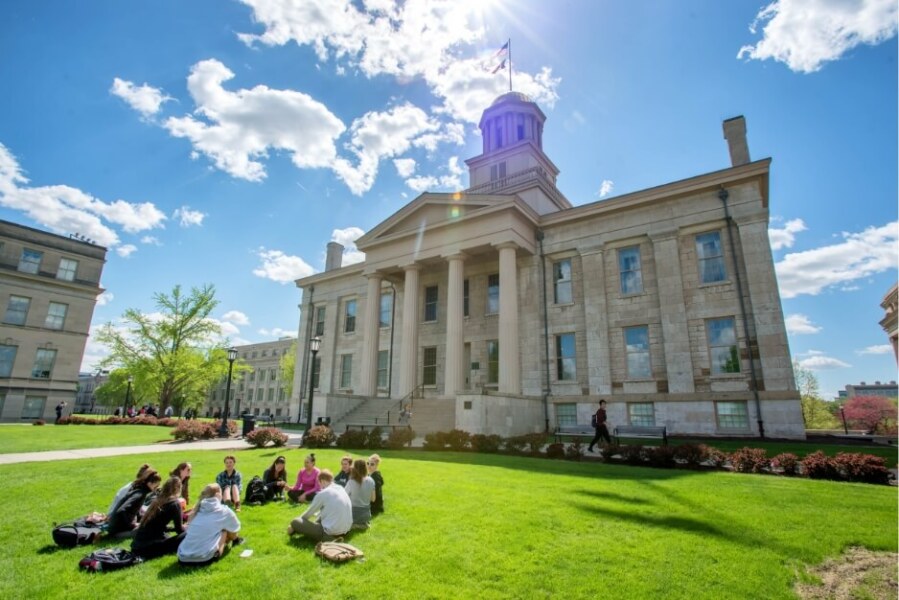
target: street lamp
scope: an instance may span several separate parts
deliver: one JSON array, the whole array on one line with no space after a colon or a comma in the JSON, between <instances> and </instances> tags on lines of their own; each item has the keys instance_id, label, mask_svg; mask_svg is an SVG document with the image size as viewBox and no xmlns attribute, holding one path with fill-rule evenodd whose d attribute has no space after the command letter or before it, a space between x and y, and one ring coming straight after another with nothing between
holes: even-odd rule
<instances>
[{"instance_id":1,"label":"street lamp","mask_svg":"<svg viewBox=\"0 0 899 600\"><path fill-rule=\"evenodd\" d=\"M133 380L133 375L128 375L127 380L127 386L125 404L125 409L124 407L125 415L122 416L128 416L128 412L131 392Z\"/></svg>"},{"instance_id":2,"label":"street lamp","mask_svg":"<svg viewBox=\"0 0 899 600\"><path fill-rule=\"evenodd\" d=\"M839 410L840 410L841 418L843 423L844 429L844 433L848 435L848 428L845 416L844 407L841 406Z\"/></svg>"},{"instance_id":3,"label":"street lamp","mask_svg":"<svg viewBox=\"0 0 899 600\"><path fill-rule=\"evenodd\" d=\"M309 342L309 348L312 355L312 359L310 362L309 393L306 428L304 434L304 440L311 427L314 389L314 383L313 378L315 359L321 344L321 338L315 336Z\"/></svg>"},{"instance_id":4,"label":"street lamp","mask_svg":"<svg viewBox=\"0 0 899 600\"><path fill-rule=\"evenodd\" d=\"M224 438L229 437L227 422L229 410L230 391L233 363L236 359L238 355L238 351L233 347L228 349L227 354L227 358L229 362L229 368L226 389L225 407L222 416L222 421L219 430L219 437Z\"/></svg>"}]
</instances>

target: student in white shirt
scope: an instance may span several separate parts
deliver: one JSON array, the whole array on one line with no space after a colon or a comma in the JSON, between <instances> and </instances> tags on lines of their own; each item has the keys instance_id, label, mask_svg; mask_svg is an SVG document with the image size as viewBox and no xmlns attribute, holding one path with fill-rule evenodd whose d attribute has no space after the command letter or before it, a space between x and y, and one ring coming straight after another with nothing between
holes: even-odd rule
<instances>
[{"instance_id":1,"label":"student in white shirt","mask_svg":"<svg viewBox=\"0 0 899 600\"><path fill-rule=\"evenodd\" d=\"M376 498L376 483L367 473L367 465L365 460L357 459L353 464L350 479L345 488L351 500L353 520L353 529L368 529L372 517L371 504Z\"/></svg>"},{"instance_id":2,"label":"student in white shirt","mask_svg":"<svg viewBox=\"0 0 899 600\"><path fill-rule=\"evenodd\" d=\"M328 469L322 469L318 477L321 490L315 495L308 508L301 516L292 520L288 528L288 535L298 533L304 535L316 541L329 541L345 534L349 531L353 523L352 504L346 490L338 485L332 485L334 477ZM318 514L318 522L310 519Z\"/></svg>"},{"instance_id":3,"label":"student in white shirt","mask_svg":"<svg viewBox=\"0 0 899 600\"><path fill-rule=\"evenodd\" d=\"M238 536L241 525L235 513L228 507L222 504L222 492L219 484L208 484L201 493L200 499L190 515L186 536L178 547L178 559L181 564L198 566L209 564L220 558L229 542L235 545L243 543L244 539Z\"/></svg>"}]
</instances>

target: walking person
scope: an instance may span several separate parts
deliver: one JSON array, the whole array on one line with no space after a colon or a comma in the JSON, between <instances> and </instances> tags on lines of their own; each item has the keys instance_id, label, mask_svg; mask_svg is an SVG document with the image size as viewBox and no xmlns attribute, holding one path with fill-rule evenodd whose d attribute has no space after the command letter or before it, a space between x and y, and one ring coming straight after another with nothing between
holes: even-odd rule
<instances>
[{"instance_id":1,"label":"walking person","mask_svg":"<svg viewBox=\"0 0 899 600\"><path fill-rule=\"evenodd\" d=\"M611 440L606 423L607 421L606 404L606 400L600 400L599 408L593 416L593 424L596 433L589 445L588 450L589 452L593 452L593 447L600 439L604 440L606 444L611 444Z\"/></svg>"},{"instance_id":2,"label":"walking person","mask_svg":"<svg viewBox=\"0 0 899 600\"><path fill-rule=\"evenodd\" d=\"M58 424L62 416L63 411L66 405L66 401L61 401L55 406L56 418L55 424Z\"/></svg>"}]
</instances>

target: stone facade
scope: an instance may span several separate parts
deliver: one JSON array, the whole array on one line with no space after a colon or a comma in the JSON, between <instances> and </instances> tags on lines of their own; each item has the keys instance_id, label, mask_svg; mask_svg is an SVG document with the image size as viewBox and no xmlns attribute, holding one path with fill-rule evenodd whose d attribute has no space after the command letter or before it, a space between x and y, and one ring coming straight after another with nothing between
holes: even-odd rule
<instances>
[{"instance_id":1,"label":"stone facade","mask_svg":"<svg viewBox=\"0 0 899 600\"><path fill-rule=\"evenodd\" d=\"M17 421L55 418L55 406L61 401L67 402L66 415L74 408L81 364L97 296L103 291L99 284L107 249L88 242L49 233L0 220L0 308L3 312L0 328L0 421Z\"/></svg>"},{"instance_id":2,"label":"stone facade","mask_svg":"<svg viewBox=\"0 0 899 600\"><path fill-rule=\"evenodd\" d=\"M607 400L612 424L663 424L674 434L743 435L802 438L804 431L767 231L769 158L750 163L742 117L724 123L734 165L722 170L611 199L573 206L555 186L558 170L542 151L543 112L522 94L510 93L498 98L482 117L483 154L468 161L471 188L452 194L425 193L357 240L366 262L341 268L331 260L327 271L296 281L303 293L299 339L319 336L323 344L312 367L306 341L299 346L295 386L297 401L305 397L310 375L316 390L313 418L328 415L335 402L380 396L406 403L424 397L430 418L412 420L418 433L449 422L472 433L516 434L589 421L600 399Z\"/></svg>"},{"instance_id":3,"label":"stone facade","mask_svg":"<svg viewBox=\"0 0 899 600\"><path fill-rule=\"evenodd\" d=\"M880 304L884 311L884 316L879 323L887 335L894 352L894 356L899 363L899 286L894 285L885 295Z\"/></svg>"}]
</instances>

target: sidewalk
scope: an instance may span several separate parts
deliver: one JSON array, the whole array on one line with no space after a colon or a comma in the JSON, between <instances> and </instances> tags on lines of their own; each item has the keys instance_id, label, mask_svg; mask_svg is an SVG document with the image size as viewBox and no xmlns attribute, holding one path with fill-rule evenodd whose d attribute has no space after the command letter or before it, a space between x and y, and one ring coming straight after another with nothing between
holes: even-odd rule
<instances>
[{"instance_id":1,"label":"sidewalk","mask_svg":"<svg viewBox=\"0 0 899 600\"><path fill-rule=\"evenodd\" d=\"M241 438L229 438L189 442L169 442L157 444L117 447L91 448L22 453L0 454L0 465L30 462L43 462L89 458L170 452L204 450L216 450L220 451L249 449L253 447ZM302 434L297 432L286 432L289 438L285 448L298 446L302 438Z\"/></svg>"}]
</instances>

